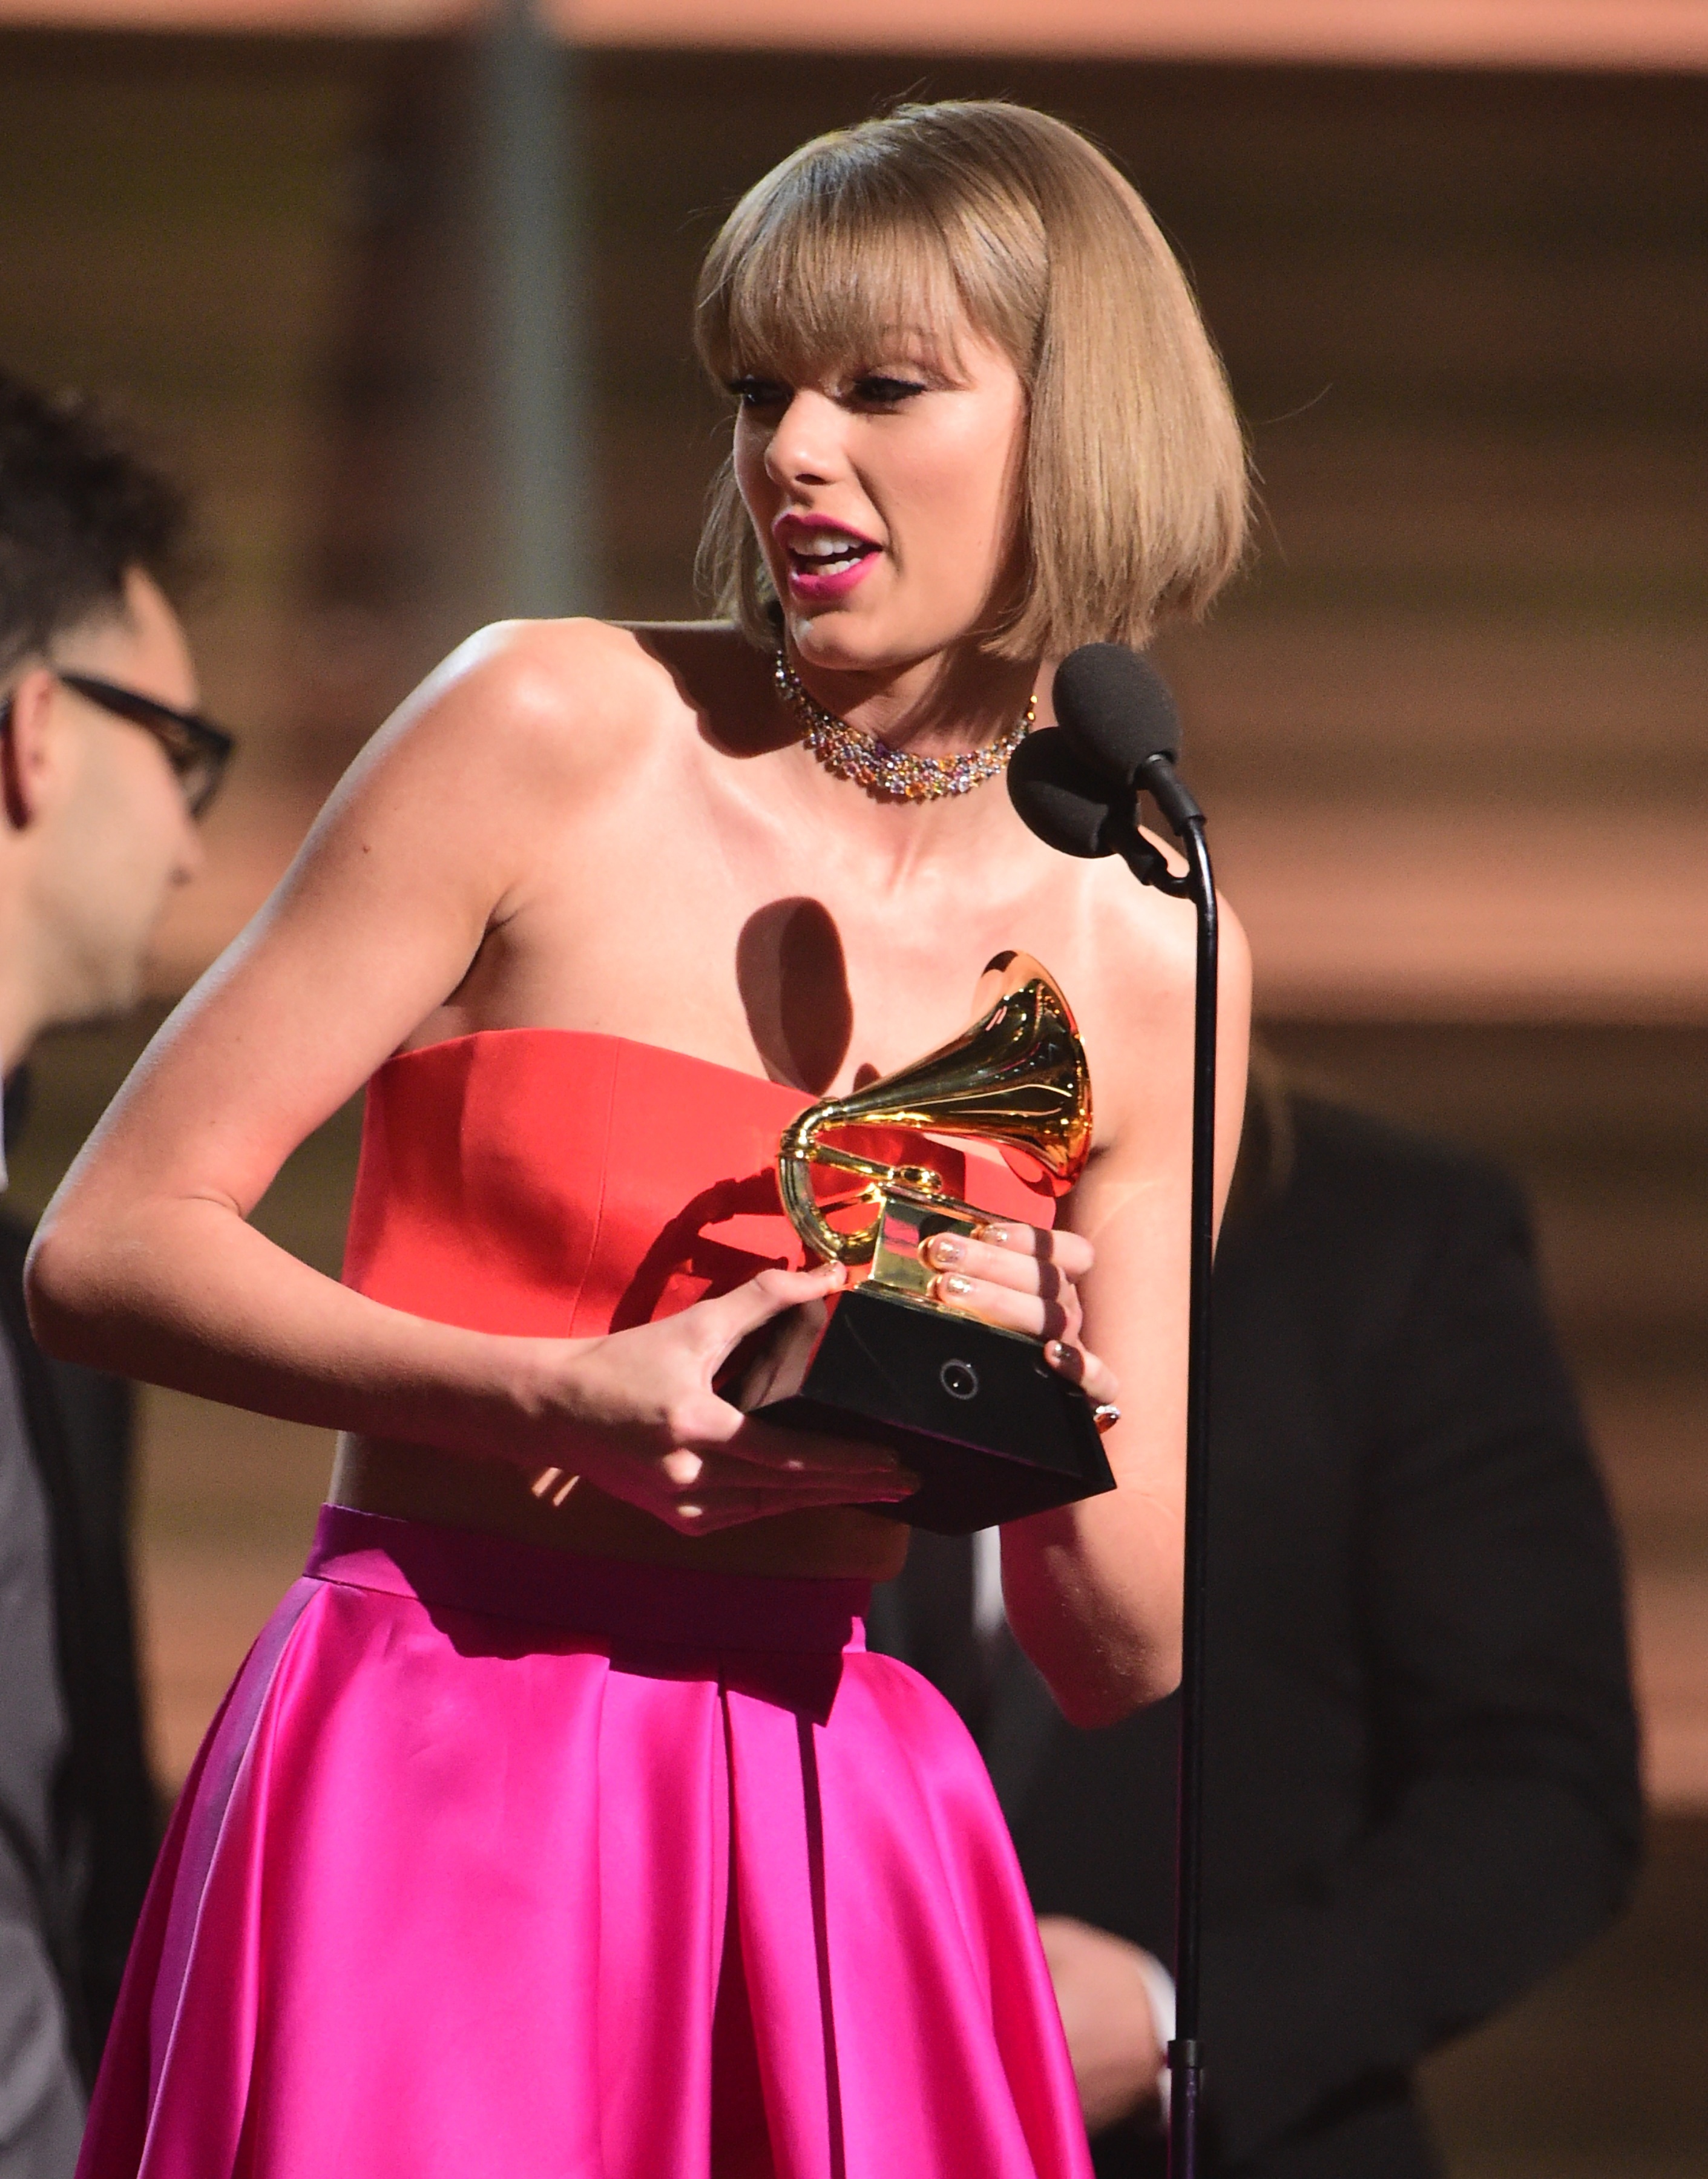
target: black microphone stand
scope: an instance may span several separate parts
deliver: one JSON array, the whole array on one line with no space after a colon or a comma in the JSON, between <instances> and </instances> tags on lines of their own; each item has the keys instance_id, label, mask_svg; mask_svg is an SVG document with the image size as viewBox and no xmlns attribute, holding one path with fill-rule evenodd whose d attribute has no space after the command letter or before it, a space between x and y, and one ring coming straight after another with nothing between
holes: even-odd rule
<instances>
[{"instance_id":1,"label":"black microphone stand","mask_svg":"<svg viewBox=\"0 0 1708 2179\"><path fill-rule=\"evenodd\" d=\"M1190 1266L1182 1667L1179 1696L1175 1937L1176 2028L1167 2052L1171 2070L1168 2179L1197 2179L1203 2058L1200 2039L1201 1869L1208 1529L1208 1505L1218 963L1217 905L1201 809L1178 780L1167 755L1156 755L1140 768L1135 785L1151 794L1186 854L1188 870L1178 875L1129 821L1117 848L1140 881L1194 904L1197 919L1190 1231Z\"/></svg>"}]
</instances>

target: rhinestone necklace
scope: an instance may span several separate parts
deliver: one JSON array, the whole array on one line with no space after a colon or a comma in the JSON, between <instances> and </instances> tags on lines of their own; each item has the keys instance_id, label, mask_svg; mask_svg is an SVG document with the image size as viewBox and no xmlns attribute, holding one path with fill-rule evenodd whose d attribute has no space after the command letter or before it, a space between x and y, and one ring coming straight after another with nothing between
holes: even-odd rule
<instances>
[{"instance_id":1,"label":"rhinestone necklace","mask_svg":"<svg viewBox=\"0 0 1708 2179\"><path fill-rule=\"evenodd\" d=\"M1036 700L1031 697L1022 716L991 743L980 749L945 757L892 750L881 738L849 725L821 706L802 685L790 667L785 651L777 650L772 674L777 690L804 722L803 742L827 771L884 799L917 802L962 795L1002 771L1035 722Z\"/></svg>"}]
</instances>

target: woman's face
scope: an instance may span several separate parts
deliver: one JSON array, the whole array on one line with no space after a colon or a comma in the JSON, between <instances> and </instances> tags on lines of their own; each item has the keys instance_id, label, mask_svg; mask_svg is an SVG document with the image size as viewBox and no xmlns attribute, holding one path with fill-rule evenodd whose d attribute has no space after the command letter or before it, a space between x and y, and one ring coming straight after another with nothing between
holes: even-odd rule
<instances>
[{"instance_id":1,"label":"woman's face","mask_svg":"<svg viewBox=\"0 0 1708 2179\"><path fill-rule=\"evenodd\" d=\"M922 332L899 332L882 352L796 385L758 377L739 381L734 451L736 478L801 659L833 671L903 667L940 652L988 623L1011 560L1026 421L1025 389L1006 354L963 322L948 352Z\"/></svg>"}]
</instances>

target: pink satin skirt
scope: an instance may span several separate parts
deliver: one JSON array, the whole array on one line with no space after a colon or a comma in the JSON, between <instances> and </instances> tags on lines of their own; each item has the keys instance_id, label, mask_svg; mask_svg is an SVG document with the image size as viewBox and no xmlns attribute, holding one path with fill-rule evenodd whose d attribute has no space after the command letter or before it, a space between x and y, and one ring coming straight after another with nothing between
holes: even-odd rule
<instances>
[{"instance_id":1,"label":"pink satin skirt","mask_svg":"<svg viewBox=\"0 0 1708 2179\"><path fill-rule=\"evenodd\" d=\"M145 1909L92 2110L79 2179L1086 2179L1089 2158L1052 1995L1012 1849L981 1762L953 1711L918 1675L863 1648L864 1583L671 1572L567 1556L465 1532L326 1507L308 1567L261 1634L213 1724L179 1803Z\"/></svg>"}]
</instances>

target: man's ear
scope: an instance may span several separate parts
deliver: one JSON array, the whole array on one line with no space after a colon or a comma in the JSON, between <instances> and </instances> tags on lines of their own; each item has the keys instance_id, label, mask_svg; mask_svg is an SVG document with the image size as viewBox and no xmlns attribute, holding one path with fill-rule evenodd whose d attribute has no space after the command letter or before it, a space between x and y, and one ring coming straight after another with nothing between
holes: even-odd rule
<instances>
[{"instance_id":1,"label":"man's ear","mask_svg":"<svg viewBox=\"0 0 1708 2179\"><path fill-rule=\"evenodd\" d=\"M0 736L0 796L8 825L15 832L26 830L40 815L41 793L51 764L51 716L58 683L53 673L44 667L29 669L14 685Z\"/></svg>"}]
</instances>

